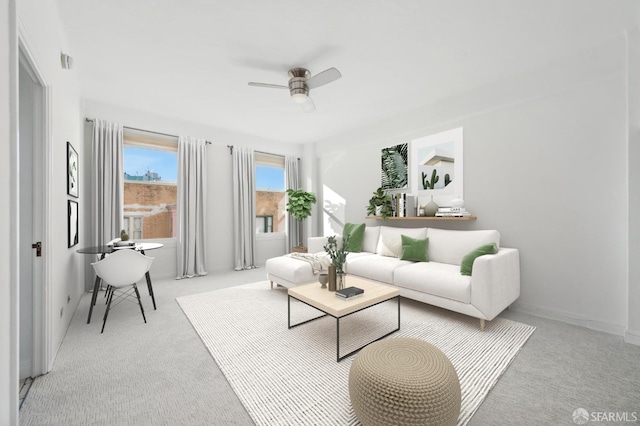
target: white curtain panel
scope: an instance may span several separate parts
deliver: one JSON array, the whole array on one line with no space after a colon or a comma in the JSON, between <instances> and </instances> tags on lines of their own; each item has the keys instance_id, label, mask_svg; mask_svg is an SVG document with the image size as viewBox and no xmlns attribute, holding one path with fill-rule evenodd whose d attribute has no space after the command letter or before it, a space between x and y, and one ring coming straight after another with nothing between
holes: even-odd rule
<instances>
[{"instance_id":1,"label":"white curtain panel","mask_svg":"<svg viewBox=\"0 0 640 426\"><path fill-rule=\"evenodd\" d=\"M178 232L177 257L178 279L207 275L206 256L206 192L207 175L206 170L206 140L187 136L180 136L178 142Z\"/></svg>"},{"instance_id":2,"label":"white curtain panel","mask_svg":"<svg viewBox=\"0 0 640 426\"><path fill-rule=\"evenodd\" d=\"M233 164L233 225L235 270L242 270L255 268L256 251L255 246L255 217L256 213L255 198L255 181L254 150L246 147L234 147L232 152Z\"/></svg>"},{"instance_id":3,"label":"white curtain panel","mask_svg":"<svg viewBox=\"0 0 640 426\"><path fill-rule=\"evenodd\" d=\"M92 179L92 240L95 245L104 245L115 237L119 237L123 222L124 177L123 166L123 125L98 119L93 121L92 156L94 173Z\"/></svg>"},{"instance_id":4,"label":"white curtain panel","mask_svg":"<svg viewBox=\"0 0 640 426\"><path fill-rule=\"evenodd\" d=\"M291 189L298 190L300 187L299 160L294 156L287 155L285 158L285 171L286 189ZM286 246L287 252L291 252L293 247L297 247L302 240L301 229L300 223L291 214L287 212L286 217L286 229L287 233Z\"/></svg>"}]
</instances>

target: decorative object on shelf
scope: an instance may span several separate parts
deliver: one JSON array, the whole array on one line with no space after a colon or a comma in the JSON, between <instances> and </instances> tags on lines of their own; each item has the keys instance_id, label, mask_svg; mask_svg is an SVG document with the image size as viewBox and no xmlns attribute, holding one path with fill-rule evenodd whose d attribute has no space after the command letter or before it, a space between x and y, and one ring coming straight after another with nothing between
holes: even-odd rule
<instances>
[{"instance_id":1,"label":"decorative object on shelf","mask_svg":"<svg viewBox=\"0 0 640 426\"><path fill-rule=\"evenodd\" d=\"M334 291L337 288L343 288L345 280L344 273L344 264L346 261L347 256L349 252L349 241L350 237L348 234L343 236L342 244L338 244L336 235L328 237L327 243L324 247L325 252L329 255L332 264L329 267L329 291ZM334 283L334 289L332 290L332 280ZM332 273L332 266L334 271Z\"/></svg>"},{"instance_id":2,"label":"decorative object on shelf","mask_svg":"<svg viewBox=\"0 0 640 426\"><path fill-rule=\"evenodd\" d=\"M328 291L332 292L336 291L336 275L337 275L335 266L333 265L329 265L328 270Z\"/></svg>"},{"instance_id":3,"label":"decorative object on shelf","mask_svg":"<svg viewBox=\"0 0 640 426\"><path fill-rule=\"evenodd\" d=\"M418 208L417 216L420 217L425 216L425 206L423 205L419 205Z\"/></svg>"},{"instance_id":4,"label":"decorative object on shelf","mask_svg":"<svg viewBox=\"0 0 640 426\"><path fill-rule=\"evenodd\" d=\"M290 213L298 222L299 228L299 235L302 239L303 231L302 226L304 219L311 215L312 204L315 204L317 200L314 193L305 191L300 189L298 190L288 189L286 190L287 198L286 211ZM299 247L303 247L302 241L299 241Z\"/></svg>"},{"instance_id":5,"label":"decorative object on shelf","mask_svg":"<svg viewBox=\"0 0 640 426\"><path fill-rule=\"evenodd\" d=\"M318 279L323 289L327 288L327 284L329 281L329 277L328 273L320 273Z\"/></svg>"},{"instance_id":6,"label":"decorative object on shelf","mask_svg":"<svg viewBox=\"0 0 640 426\"><path fill-rule=\"evenodd\" d=\"M451 200L451 207L458 208L463 208L464 206L464 200L460 198L453 198L455 199Z\"/></svg>"},{"instance_id":7,"label":"decorative object on shelf","mask_svg":"<svg viewBox=\"0 0 640 426\"><path fill-rule=\"evenodd\" d=\"M78 175L79 171L78 166L78 155L76 151L71 144L67 141L67 194L76 198L80 197L79 196L78 187Z\"/></svg>"},{"instance_id":8,"label":"decorative object on shelf","mask_svg":"<svg viewBox=\"0 0 640 426\"><path fill-rule=\"evenodd\" d=\"M411 154L410 176L411 192L421 197L434 195L441 204L448 205L452 199L460 197L463 192L463 130L462 127L412 140L410 144Z\"/></svg>"},{"instance_id":9,"label":"decorative object on shelf","mask_svg":"<svg viewBox=\"0 0 640 426\"><path fill-rule=\"evenodd\" d=\"M438 211L439 207L438 204L433 201L433 196L431 196L430 202L426 204L424 208L424 215L428 217L434 217Z\"/></svg>"},{"instance_id":10,"label":"decorative object on shelf","mask_svg":"<svg viewBox=\"0 0 640 426\"><path fill-rule=\"evenodd\" d=\"M381 186L373 194L373 195L369 201L369 204L367 208L367 214L370 215L381 216L385 220L389 217L393 215L393 211L391 197L390 195L385 193Z\"/></svg>"},{"instance_id":11,"label":"decorative object on shelf","mask_svg":"<svg viewBox=\"0 0 640 426\"><path fill-rule=\"evenodd\" d=\"M383 190L394 189L402 189L408 187L408 143L405 143L381 149L381 186Z\"/></svg>"}]
</instances>

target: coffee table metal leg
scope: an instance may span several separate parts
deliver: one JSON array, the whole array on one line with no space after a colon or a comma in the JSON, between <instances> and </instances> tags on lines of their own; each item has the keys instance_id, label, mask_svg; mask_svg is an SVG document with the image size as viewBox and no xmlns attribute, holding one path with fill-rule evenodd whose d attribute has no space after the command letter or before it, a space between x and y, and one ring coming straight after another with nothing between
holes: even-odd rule
<instances>
[{"instance_id":1,"label":"coffee table metal leg","mask_svg":"<svg viewBox=\"0 0 640 426\"><path fill-rule=\"evenodd\" d=\"M292 325L291 324L291 310L290 303L292 296L288 295L288 328L290 329L307 323L328 316L328 314L321 311L319 311L324 313L324 314L296 324ZM317 310L320 310L301 300L297 299L294 296L293 298L298 301L312 307Z\"/></svg>"},{"instance_id":2,"label":"coffee table metal leg","mask_svg":"<svg viewBox=\"0 0 640 426\"><path fill-rule=\"evenodd\" d=\"M400 330L400 296L396 296L398 307L398 321L397 328L378 338L360 347L341 357L340 354L339 323L340 318L336 318L337 322L336 329L337 327L337 345L336 343L337 351L337 363L348 357L358 352L362 349L370 344L380 340ZM351 314L355 313L360 311L356 311ZM383 301L379 303L384 303ZM393 299L387 299L392 300Z\"/></svg>"},{"instance_id":3,"label":"coffee table metal leg","mask_svg":"<svg viewBox=\"0 0 640 426\"><path fill-rule=\"evenodd\" d=\"M337 362L339 362L341 360L340 355L340 327L339 329L340 321L340 317L336 318L337 324L336 322L337 338L336 348L337 352L336 354L337 356Z\"/></svg>"}]
</instances>

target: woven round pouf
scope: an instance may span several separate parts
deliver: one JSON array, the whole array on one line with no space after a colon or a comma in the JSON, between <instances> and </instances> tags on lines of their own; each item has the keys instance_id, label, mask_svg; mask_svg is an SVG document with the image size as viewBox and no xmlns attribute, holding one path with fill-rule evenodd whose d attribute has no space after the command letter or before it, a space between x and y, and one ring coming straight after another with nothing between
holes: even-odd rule
<instances>
[{"instance_id":1,"label":"woven round pouf","mask_svg":"<svg viewBox=\"0 0 640 426\"><path fill-rule=\"evenodd\" d=\"M461 391L458 377L452 364L442 351L427 342L411 338L391 338L372 343L360 351L353 361L349 375L349 395L356 415L363 426L418 425L456 425L459 416L461 404Z\"/></svg>"}]
</instances>

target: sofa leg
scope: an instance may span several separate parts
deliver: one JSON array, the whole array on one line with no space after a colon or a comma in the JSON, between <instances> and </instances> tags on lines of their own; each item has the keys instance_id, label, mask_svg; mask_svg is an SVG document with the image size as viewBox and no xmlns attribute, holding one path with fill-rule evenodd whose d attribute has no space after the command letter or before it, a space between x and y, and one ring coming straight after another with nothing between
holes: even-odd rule
<instances>
[{"instance_id":1,"label":"sofa leg","mask_svg":"<svg viewBox=\"0 0 640 426\"><path fill-rule=\"evenodd\" d=\"M480 330L483 331L485 330L485 319L480 319Z\"/></svg>"}]
</instances>

